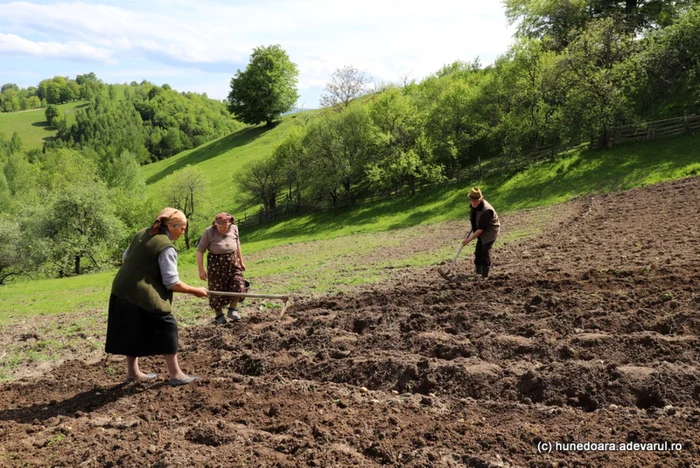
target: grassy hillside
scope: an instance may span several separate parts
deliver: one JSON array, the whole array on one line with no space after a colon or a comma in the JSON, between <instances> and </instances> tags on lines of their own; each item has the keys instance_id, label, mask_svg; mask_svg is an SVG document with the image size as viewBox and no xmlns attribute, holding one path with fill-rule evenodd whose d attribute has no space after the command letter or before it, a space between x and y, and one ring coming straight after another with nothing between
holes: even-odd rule
<instances>
[{"instance_id":1,"label":"grassy hillside","mask_svg":"<svg viewBox=\"0 0 700 468\"><path fill-rule=\"evenodd\" d=\"M400 197L368 205L362 205L342 211L336 215L330 212L312 214L272 225L257 226L242 233L248 251L257 251L283 243L304 242L360 233L368 233L435 223L464 218L468 211L465 196L470 186L477 185L482 187L489 201L501 212L506 212L564 202L582 195L621 190L700 174L700 139L690 135L674 139L617 146L611 150L576 149L552 161L540 162L519 173L497 172L483 180L461 181L424 191L412 196Z\"/></svg>"},{"instance_id":2,"label":"grassy hillside","mask_svg":"<svg viewBox=\"0 0 700 468\"><path fill-rule=\"evenodd\" d=\"M163 179L177 170L189 165L196 166L204 172L209 183L210 201L210 209L212 213L223 211L231 212L236 218L241 218L246 211L251 212L257 207L246 201L237 191L233 180L247 164L269 157L297 123L298 113L284 117L275 127L269 128L262 126L248 127L197 148L183 152L170 158L147 165L142 168L148 185L148 196L156 196L161 186Z\"/></svg>"},{"instance_id":3,"label":"grassy hillside","mask_svg":"<svg viewBox=\"0 0 700 468\"><path fill-rule=\"evenodd\" d=\"M431 189L417 194L359 206L337 213L318 213L288 220L277 224L260 226L242 231L243 252L247 256L248 278L267 277L266 292L312 291L326 292L341 284L360 284L378 281L388 275L380 266L339 272L335 260L361 252L368 254L416 235L412 227L465 219L468 209L465 195L470 185L481 185L489 201L502 213L563 202L582 195L626 189L700 174L700 137L685 136L679 138L620 146L608 151L579 149L552 161L540 162L519 173L496 173L484 180L464 181ZM2 287L3 299L0 314L0 325L31 315L96 309L105 310L113 272L78 277L10 284ZM241 163L263 157L251 148L270 150L292 122L286 121L272 131L259 128L247 129L191 152L145 169L150 170L151 190L157 189L158 182L178 164L195 163L204 168L221 192L232 194L226 185L233 177ZM432 254L393 259L393 266L423 266L432 264L451 255L451 251L437 251ZM180 255L181 274L184 280L193 284L203 284L195 274L194 250ZM216 200L224 207L236 206L223 195Z\"/></svg>"},{"instance_id":4,"label":"grassy hillside","mask_svg":"<svg viewBox=\"0 0 700 468\"><path fill-rule=\"evenodd\" d=\"M31 110L7 113L0 113L0 133L4 133L9 138L14 132L18 133L22 141L24 148L28 150L42 147L45 140L53 137L56 133L56 129L48 125L45 118L45 108ZM84 101L78 101L69 103L58 105L59 109L66 114L68 124L75 122L75 110L88 104Z\"/></svg>"},{"instance_id":5,"label":"grassy hillside","mask_svg":"<svg viewBox=\"0 0 700 468\"><path fill-rule=\"evenodd\" d=\"M42 148L44 141L55 136L57 130L47 124L45 117L45 107L42 108L8 113L0 112L0 133L4 133L9 138L16 131L22 140L23 145L26 150L38 148ZM76 101L71 103L61 104L57 106L60 110L66 114L67 123L71 124L75 122L75 117L76 109L85 107L88 105L87 101ZM130 86L125 84L115 84L111 85L115 90L117 99L123 99L125 91Z\"/></svg>"}]
</instances>

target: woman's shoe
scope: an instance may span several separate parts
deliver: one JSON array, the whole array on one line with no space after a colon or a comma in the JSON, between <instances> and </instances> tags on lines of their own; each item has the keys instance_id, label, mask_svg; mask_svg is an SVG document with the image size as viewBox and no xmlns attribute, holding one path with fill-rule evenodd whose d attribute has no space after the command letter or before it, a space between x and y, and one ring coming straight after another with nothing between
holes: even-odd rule
<instances>
[{"instance_id":1,"label":"woman's shoe","mask_svg":"<svg viewBox=\"0 0 700 468\"><path fill-rule=\"evenodd\" d=\"M185 378L181 379L169 379L169 384L172 386L180 386L188 384L196 380L198 380L201 378L198 376L186 376Z\"/></svg>"},{"instance_id":2,"label":"woman's shoe","mask_svg":"<svg viewBox=\"0 0 700 468\"><path fill-rule=\"evenodd\" d=\"M126 380L127 383L138 381L146 381L155 379L158 376L154 373L150 373L152 374L145 374L144 376L140 377L127 377Z\"/></svg>"},{"instance_id":3,"label":"woman's shoe","mask_svg":"<svg viewBox=\"0 0 700 468\"><path fill-rule=\"evenodd\" d=\"M227 317L232 320L235 321L240 321L241 317L239 313L237 308L229 308L228 310Z\"/></svg>"},{"instance_id":4,"label":"woman's shoe","mask_svg":"<svg viewBox=\"0 0 700 468\"><path fill-rule=\"evenodd\" d=\"M221 314L214 319L213 323L216 324L226 324L227 322L226 317L222 314Z\"/></svg>"}]
</instances>

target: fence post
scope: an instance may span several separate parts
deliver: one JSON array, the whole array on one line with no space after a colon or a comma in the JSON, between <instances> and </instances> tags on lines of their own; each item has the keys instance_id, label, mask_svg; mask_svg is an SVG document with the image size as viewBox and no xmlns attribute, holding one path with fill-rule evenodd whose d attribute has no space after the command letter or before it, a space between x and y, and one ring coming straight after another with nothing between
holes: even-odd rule
<instances>
[{"instance_id":1,"label":"fence post","mask_svg":"<svg viewBox=\"0 0 700 468\"><path fill-rule=\"evenodd\" d=\"M684 110L684 115L683 119L684 127L684 133L689 133L689 130L690 132L688 121L687 112L688 111Z\"/></svg>"}]
</instances>

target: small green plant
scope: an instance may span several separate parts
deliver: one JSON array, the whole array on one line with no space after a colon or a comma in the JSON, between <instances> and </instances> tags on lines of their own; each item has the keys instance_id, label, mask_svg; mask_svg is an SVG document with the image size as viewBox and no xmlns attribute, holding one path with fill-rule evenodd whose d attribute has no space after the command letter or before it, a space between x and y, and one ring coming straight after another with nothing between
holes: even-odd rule
<instances>
[{"instance_id":1,"label":"small green plant","mask_svg":"<svg viewBox=\"0 0 700 468\"><path fill-rule=\"evenodd\" d=\"M667 292L662 293L659 297L659 299L663 302L667 302L672 300L673 298L673 297L672 293L667 291Z\"/></svg>"},{"instance_id":2,"label":"small green plant","mask_svg":"<svg viewBox=\"0 0 700 468\"><path fill-rule=\"evenodd\" d=\"M57 434L46 442L45 447L49 447L63 440L66 437L62 434Z\"/></svg>"}]
</instances>

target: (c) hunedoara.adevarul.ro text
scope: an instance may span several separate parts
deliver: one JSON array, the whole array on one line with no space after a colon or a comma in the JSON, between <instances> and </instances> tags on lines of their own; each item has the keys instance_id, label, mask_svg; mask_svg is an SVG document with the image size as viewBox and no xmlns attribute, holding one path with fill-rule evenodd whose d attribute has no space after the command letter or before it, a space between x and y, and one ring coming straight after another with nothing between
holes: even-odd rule
<instances>
[{"instance_id":1,"label":"(c) hunedoara.adevarul.ro text","mask_svg":"<svg viewBox=\"0 0 700 468\"><path fill-rule=\"evenodd\" d=\"M555 442L539 441L537 444L537 451L541 454L547 454L552 452L583 451L681 451L683 447L682 443L665 441L659 442L622 442L618 443L606 442Z\"/></svg>"}]
</instances>

